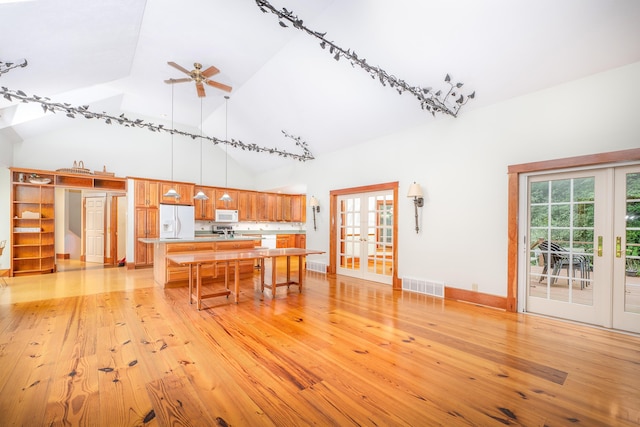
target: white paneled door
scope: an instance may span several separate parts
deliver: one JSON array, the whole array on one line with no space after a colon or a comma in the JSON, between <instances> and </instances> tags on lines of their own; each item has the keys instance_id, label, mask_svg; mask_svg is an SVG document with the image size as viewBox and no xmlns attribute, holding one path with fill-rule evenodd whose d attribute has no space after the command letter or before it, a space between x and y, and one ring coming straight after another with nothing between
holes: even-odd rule
<instances>
[{"instance_id":1,"label":"white paneled door","mask_svg":"<svg viewBox=\"0 0 640 427\"><path fill-rule=\"evenodd\" d=\"M632 266L640 264L640 166L631 166L530 176L527 183L528 195L525 259L526 265L526 311L612 328L640 333L640 275L633 275Z\"/></svg>"},{"instance_id":2,"label":"white paneled door","mask_svg":"<svg viewBox=\"0 0 640 427\"><path fill-rule=\"evenodd\" d=\"M105 220L105 197L86 197L85 202L85 261L93 263L104 263L104 252L105 242L104 238Z\"/></svg>"},{"instance_id":3,"label":"white paneled door","mask_svg":"<svg viewBox=\"0 0 640 427\"><path fill-rule=\"evenodd\" d=\"M338 224L336 232L337 252L338 259L336 273L392 285L394 259L393 242L393 226L394 222L393 213L393 190L368 193L343 195L338 197Z\"/></svg>"}]
</instances>

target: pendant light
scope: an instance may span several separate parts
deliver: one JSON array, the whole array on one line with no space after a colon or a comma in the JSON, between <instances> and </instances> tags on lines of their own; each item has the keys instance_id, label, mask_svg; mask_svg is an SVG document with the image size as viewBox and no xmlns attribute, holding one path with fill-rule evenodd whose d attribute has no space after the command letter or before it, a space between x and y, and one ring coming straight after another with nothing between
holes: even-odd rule
<instances>
[{"instance_id":1,"label":"pendant light","mask_svg":"<svg viewBox=\"0 0 640 427\"><path fill-rule=\"evenodd\" d=\"M174 138L173 134L174 124L174 87L175 86L171 85L172 91L172 95L171 100L172 98L171 115L171 175L172 187L162 197L168 197L178 199L181 197L173 187L173 177L174 169L173 165L174 157Z\"/></svg>"},{"instance_id":2,"label":"pendant light","mask_svg":"<svg viewBox=\"0 0 640 427\"><path fill-rule=\"evenodd\" d=\"M228 133L228 102L229 96L225 96L225 191L220 200L227 203L233 200L228 193Z\"/></svg>"},{"instance_id":3,"label":"pendant light","mask_svg":"<svg viewBox=\"0 0 640 427\"><path fill-rule=\"evenodd\" d=\"M200 185L203 185L202 175L203 165L203 152L202 131L203 115L202 111L203 109L202 107L203 99L204 98L200 97ZM195 200L208 200L208 197L201 189L194 197Z\"/></svg>"}]
</instances>

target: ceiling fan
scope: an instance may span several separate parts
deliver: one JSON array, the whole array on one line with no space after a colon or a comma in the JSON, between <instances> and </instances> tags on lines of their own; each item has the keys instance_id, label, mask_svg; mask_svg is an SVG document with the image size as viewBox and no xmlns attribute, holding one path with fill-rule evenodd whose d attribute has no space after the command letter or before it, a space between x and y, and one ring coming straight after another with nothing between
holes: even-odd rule
<instances>
[{"instance_id":1,"label":"ceiling fan","mask_svg":"<svg viewBox=\"0 0 640 427\"><path fill-rule=\"evenodd\" d=\"M194 69L190 71L174 62L168 62L169 65L190 76L189 78L171 79L165 80L165 83L171 84L195 81L198 97L206 97L204 84L214 87L227 92L231 92L232 88L233 87L208 79L221 71L214 66L210 66L202 72L202 65L199 63L194 63Z\"/></svg>"}]
</instances>

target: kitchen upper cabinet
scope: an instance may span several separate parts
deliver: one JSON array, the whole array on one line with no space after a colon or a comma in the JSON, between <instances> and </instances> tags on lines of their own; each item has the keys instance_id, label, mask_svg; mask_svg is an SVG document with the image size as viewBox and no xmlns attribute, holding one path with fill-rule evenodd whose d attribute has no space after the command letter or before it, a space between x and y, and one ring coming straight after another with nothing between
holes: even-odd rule
<instances>
[{"instance_id":1,"label":"kitchen upper cabinet","mask_svg":"<svg viewBox=\"0 0 640 427\"><path fill-rule=\"evenodd\" d=\"M194 184L184 183L166 182L162 182L160 192L161 190L161 203L166 204L170 204L193 205L194 189ZM163 196L172 188L178 193L179 197L176 198L172 197L167 197Z\"/></svg>"},{"instance_id":2,"label":"kitchen upper cabinet","mask_svg":"<svg viewBox=\"0 0 640 427\"><path fill-rule=\"evenodd\" d=\"M277 221L277 211L278 199L277 194L269 193L267 193L267 221Z\"/></svg>"},{"instance_id":3,"label":"kitchen upper cabinet","mask_svg":"<svg viewBox=\"0 0 640 427\"><path fill-rule=\"evenodd\" d=\"M291 199L291 222L306 222L306 195L294 195Z\"/></svg>"},{"instance_id":4,"label":"kitchen upper cabinet","mask_svg":"<svg viewBox=\"0 0 640 427\"><path fill-rule=\"evenodd\" d=\"M268 202L268 194L259 192L260 193L256 193L257 213L257 221L269 221L268 205L267 200Z\"/></svg>"},{"instance_id":5,"label":"kitchen upper cabinet","mask_svg":"<svg viewBox=\"0 0 640 427\"><path fill-rule=\"evenodd\" d=\"M215 188L209 187L199 187L194 188L195 193L201 191L210 199L206 200L193 200L195 215L195 220L214 220L214 209L216 192Z\"/></svg>"},{"instance_id":6,"label":"kitchen upper cabinet","mask_svg":"<svg viewBox=\"0 0 640 427\"><path fill-rule=\"evenodd\" d=\"M236 190L220 188L216 188L215 209L223 209L238 210L238 191ZM227 202L220 200L225 192L231 197L231 201Z\"/></svg>"},{"instance_id":7,"label":"kitchen upper cabinet","mask_svg":"<svg viewBox=\"0 0 640 427\"><path fill-rule=\"evenodd\" d=\"M278 217L278 221L290 222L292 221L291 216L291 202L293 196L286 194L279 195L281 209L281 213Z\"/></svg>"},{"instance_id":8,"label":"kitchen upper cabinet","mask_svg":"<svg viewBox=\"0 0 640 427\"><path fill-rule=\"evenodd\" d=\"M158 181L146 180L142 180L136 179L134 184L135 190L135 207L153 207L157 208L159 203L159 187L160 183Z\"/></svg>"},{"instance_id":9,"label":"kitchen upper cabinet","mask_svg":"<svg viewBox=\"0 0 640 427\"><path fill-rule=\"evenodd\" d=\"M238 191L238 201L239 221L256 221L258 217L257 212L257 193L250 191Z\"/></svg>"}]
</instances>

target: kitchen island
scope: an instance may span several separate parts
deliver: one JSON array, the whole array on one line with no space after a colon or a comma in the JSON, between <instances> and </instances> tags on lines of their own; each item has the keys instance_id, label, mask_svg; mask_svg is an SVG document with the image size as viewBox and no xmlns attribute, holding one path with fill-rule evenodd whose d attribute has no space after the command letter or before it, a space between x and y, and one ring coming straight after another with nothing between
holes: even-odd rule
<instances>
[{"instance_id":1,"label":"kitchen island","mask_svg":"<svg viewBox=\"0 0 640 427\"><path fill-rule=\"evenodd\" d=\"M221 252L253 249L260 245L260 240L253 237L241 237L227 238L211 235L188 239L172 239L140 238L141 242L154 245L154 281L162 288L187 286L189 282L189 271L190 267L178 265L169 261L166 256L173 254L189 254L201 252ZM224 281L225 266L212 263L201 266L201 275L205 280ZM244 260L239 263L239 276L251 276L255 269L253 260ZM230 273L235 273L234 269Z\"/></svg>"}]
</instances>

